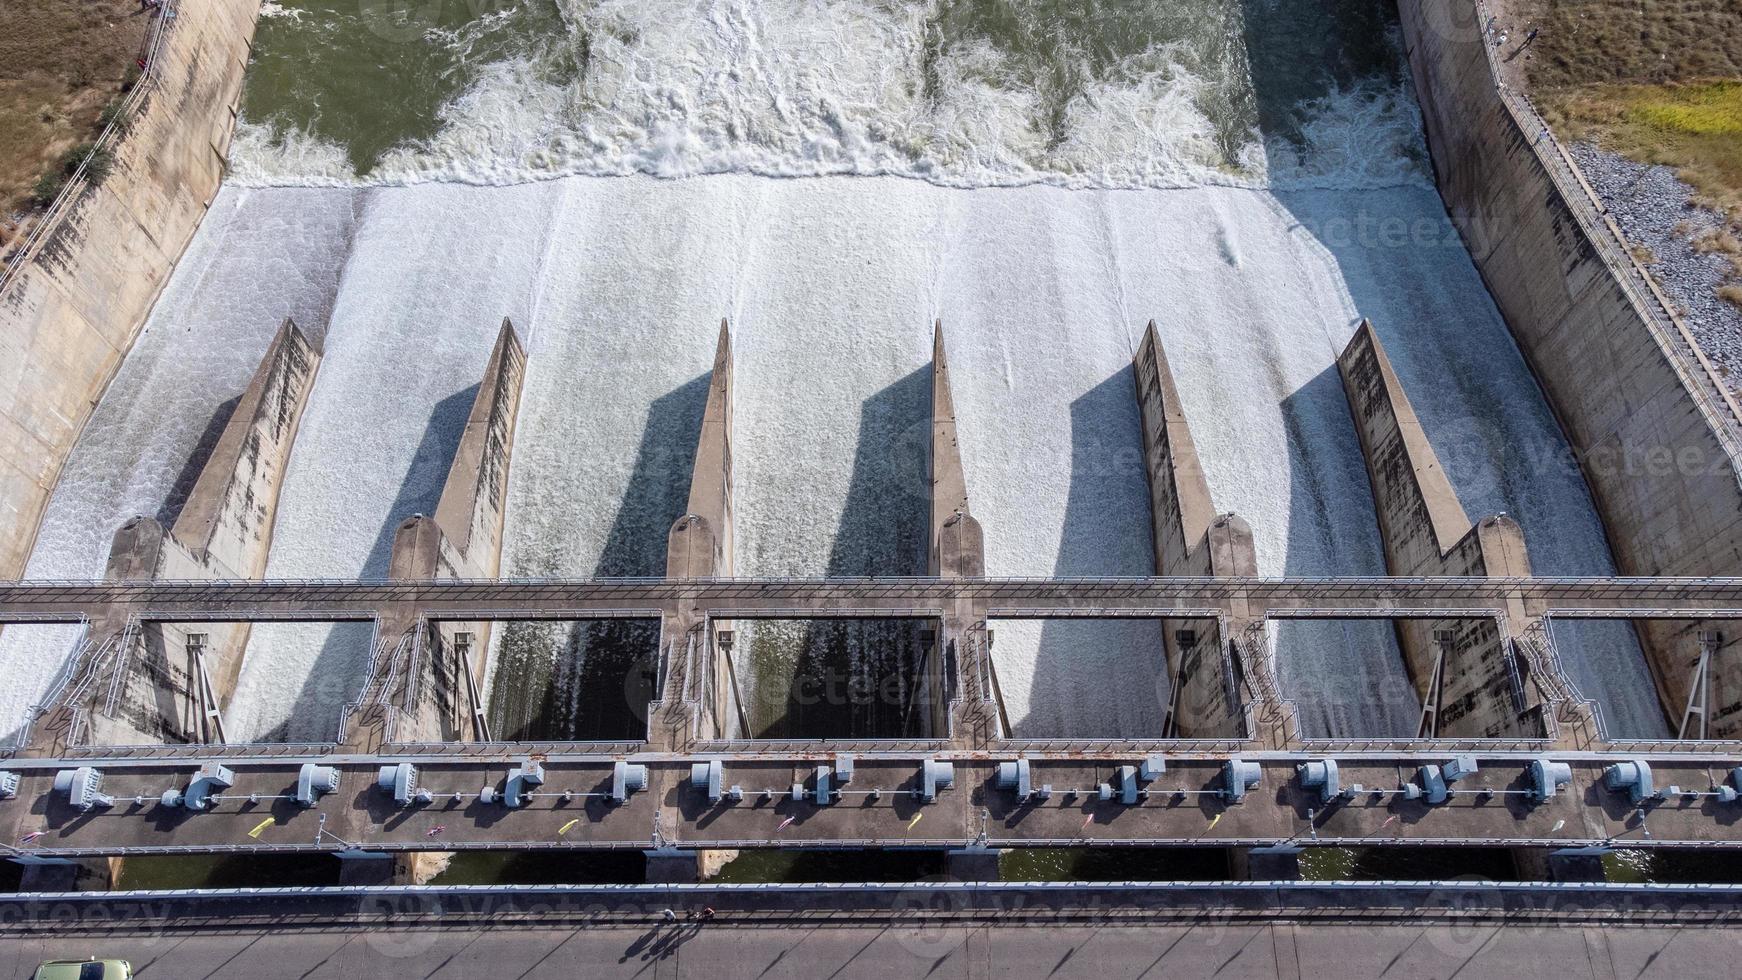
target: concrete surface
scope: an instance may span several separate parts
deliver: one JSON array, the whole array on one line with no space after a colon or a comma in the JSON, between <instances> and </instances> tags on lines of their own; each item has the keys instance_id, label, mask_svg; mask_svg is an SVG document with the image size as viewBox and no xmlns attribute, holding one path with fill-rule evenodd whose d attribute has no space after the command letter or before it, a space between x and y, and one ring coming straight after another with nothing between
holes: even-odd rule
<instances>
[{"instance_id":1,"label":"concrete surface","mask_svg":"<svg viewBox=\"0 0 1742 980\"><path fill-rule=\"evenodd\" d=\"M1446 754L1398 752L1340 756L1341 781L1352 796L1328 802L1300 784L1295 767L1308 753L1241 754L1259 767L1260 780L1239 803L1220 797L1224 754L1174 752L1162 774L1131 804L1099 799L1098 786L1119 784L1118 769L1143 760L1142 749L1095 758L1028 753L1036 786L1052 785L1051 798L1023 800L995 783L997 763L1016 758L1016 751L861 754L854 780L832 805L790 798L792 785L813 786L814 767L838 762L832 754L707 754L725 760L725 785L742 785L746 798L712 803L688 782L693 755L601 751L579 754L556 746L515 746L542 759L547 783L519 810L479 800L483 787L498 789L523 756L499 750L484 758L407 751L389 756L314 756L340 770L340 789L306 809L288 799L302 758L225 756L236 780L204 813L159 804L164 791L185 789L197 766L196 760L91 760L115 805L80 813L50 787L63 763L12 762L21 779L18 798L0 804L0 830L38 856L55 857L260 850L336 853L349 845L375 851L800 848L881 846L932 849L1026 846L1269 846L1283 841L1328 846L1742 847L1742 806L1707 795L1676 795L1638 807L1602 781L1615 757L1548 754L1570 766L1572 778L1552 799L1533 805L1523 795L1530 754L1475 753L1481 771L1456 782L1451 799L1437 806L1405 796L1399 786L1419 783L1418 768L1448 762ZM1736 756L1685 757L1648 753L1656 785L1700 793L1730 782ZM400 809L374 782L381 764L412 762L432 801ZM603 797L612 782L614 754L649 766L649 788L616 805ZM912 795L926 756L952 762L955 783L927 804Z\"/></svg>"},{"instance_id":2,"label":"concrete surface","mask_svg":"<svg viewBox=\"0 0 1742 980\"><path fill-rule=\"evenodd\" d=\"M693 464L686 513L677 519L668 533L667 576L672 578L734 575L733 494L733 357L729 322L722 318L710 378L710 386ZM663 610L661 650L663 686L649 713L649 744L677 749L702 736L722 737L742 724L742 705L734 683L735 664L717 640L717 631L731 629L730 618L709 619L702 610L681 605Z\"/></svg>"},{"instance_id":3,"label":"concrete surface","mask_svg":"<svg viewBox=\"0 0 1742 980\"><path fill-rule=\"evenodd\" d=\"M959 446L957 418L942 321L934 322L931 392L931 435L927 458L929 490L928 574L947 579L981 578L985 575L984 528L972 513ZM948 609L925 652L923 701L929 722L923 732L944 738L953 726L959 731L982 739L990 737L995 708L999 731L1008 735L1010 727L985 636L985 614L970 601L958 600ZM952 702L966 677L985 678L984 691L976 684L976 691L952 717Z\"/></svg>"},{"instance_id":4,"label":"concrete surface","mask_svg":"<svg viewBox=\"0 0 1742 980\"><path fill-rule=\"evenodd\" d=\"M1252 531L1241 516L1215 514L1208 485L1154 321L1149 322L1133 362L1151 503L1156 575L1167 576L1254 576L1257 570ZM1165 730L1169 736L1235 738L1245 735L1244 702L1250 698L1233 681L1249 672L1270 672L1270 665L1264 656L1241 662L1232 637L1256 624L1248 617L1167 619L1162 630L1172 690Z\"/></svg>"},{"instance_id":5,"label":"concrete surface","mask_svg":"<svg viewBox=\"0 0 1742 980\"><path fill-rule=\"evenodd\" d=\"M389 579L492 579L499 573L508 479L526 361L525 349L509 320L504 320L482 377L433 516L417 515L405 520L396 531L389 567ZM488 740L489 734L480 705L492 622L488 619L422 618L408 611L377 623L377 636L384 648L374 660L356 704L346 706L342 740L364 750L392 741L426 742Z\"/></svg>"},{"instance_id":6,"label":"concrete surface","mask_svg":"<svg viewBox=\"0 0 1742 980\"><path fill-rule=\"evenodd\" d=\"M234 409L170 530L151 517L136 517L115 533L106 572L111 581L256 579L265 572L283 477L322 355L295 324L286 319ZM232 696L251 628L250 623L136 621L126 610L91 620L90 637L120 636L129 646L120 656L98 660L99 647L86 647L73 669L78 676L92 671L97 679L69 702L60 705L32 725L30 751L54 755L72 744L118 745L222 741L220 715ZM109 691L119 688L112 712L108 706Z\"/></svg>"},{"instance_id":7,"label":"concrete surface","mask_svg":"<svg viewBox=\"0 0 1742 980\"><path fill-rule=\"evenodd\" d=\"M693 465L686 514L674 523L668 537L667 577L676 578L728 577L733 574L732 398L733 360L729 323L722 318L710 378L709 392Z\"/></svg>"},{"instance_id":8,"label":"concrete surface","mask_svg":"<svg viewBox=\"0 0 1742 980\"><path fill-rule=\"evenodd\" d=\"M1197 922L1057 922L961 925L923 920L814 923L744 919L724 912L704 921L523 925L480 923L419 928L225 929L214 931L65 930L53 935L0 939L0 977L28 977L41 958L96 956L128 957L143 976L288 978L433 977L818 977L839 978L1210 977L1243 980L1488 977L1613 980L1732 978L1738 941L1734 928L1622 922L1567 925L1393 922L1228 922L1207 911Z\"/></svg>"}]
</instances>

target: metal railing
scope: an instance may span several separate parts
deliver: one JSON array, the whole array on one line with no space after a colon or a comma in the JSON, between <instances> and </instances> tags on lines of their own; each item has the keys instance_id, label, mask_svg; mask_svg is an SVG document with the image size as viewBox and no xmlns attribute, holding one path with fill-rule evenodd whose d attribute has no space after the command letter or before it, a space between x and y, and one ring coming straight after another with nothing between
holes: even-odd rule
<instances>
[{"instance_id":1,"label":"metal railing","mask_svg":"<svg viewBox=\"0 0 1742 980\"><path fill-rule=\"evenodd\" d=\"M140 76L116 112L92 144L93 148L70 175L53 200L37 219L25 241L0 261L0 295L4 293L30 263L44 242L70 211L72 206L86 189L91 161L118 142L138 114L140 108L161 76L161 58L170 26L179 16L180 0L162 0L143 48L144 67Z\"/></svg>"},{"instance_id":2,"label":"metal railing","mask_svg":"<svg viewBox=\"0 0 1742 980\"><path fill-rule=\"evenodd\" d=\"M364 687L353 701L347 702L341 709L337 738L343 742L356 718L367 706L377 704L391 706L389 694L402 650L411 642L412 635L410 631L397 637L384 636L377 625L364 673ZM396 728L397 716L390 710L387 725L389 741Z\"/></svg>"}]
</instances>

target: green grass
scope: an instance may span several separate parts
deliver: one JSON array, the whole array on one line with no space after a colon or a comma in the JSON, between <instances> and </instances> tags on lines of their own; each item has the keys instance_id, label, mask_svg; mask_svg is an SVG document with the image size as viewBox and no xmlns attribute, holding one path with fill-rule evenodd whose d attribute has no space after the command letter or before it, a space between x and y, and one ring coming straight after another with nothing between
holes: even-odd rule
<instances>
[{"instance_id":1,"label":"green grass","mask_svg":"<svg viewBox=\"0 0 1742 980\"><path fill-rule=\"evenodd\" d=\"M1552 122L1564 138L1592 140L1605 148L1640 162L1673 166L1708 205L1742 216L1742 81L1720 80L1688 84L1601 84L1551 92L1542 99Z\"/></svg>"},{"instance_id":2,"label":"green grass","mask_svg":"<svg viewBox=\"0 0 1742 980\"><path fill-rule=\"evenodd\" d=\"M1626 112L1630 121L1649 131L1681 138L1730 138L1733 149L1735 137L1742 136L1742 83L1730 81L1701 86L1687 86L1640 94Z\"/></svg>"}]
</instances>

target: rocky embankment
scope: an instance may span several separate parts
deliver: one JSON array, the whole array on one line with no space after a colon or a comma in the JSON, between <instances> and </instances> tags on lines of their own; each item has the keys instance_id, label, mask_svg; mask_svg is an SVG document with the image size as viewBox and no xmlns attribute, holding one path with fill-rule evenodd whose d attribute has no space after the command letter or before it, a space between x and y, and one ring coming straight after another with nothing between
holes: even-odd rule
<instances>
[{"instance_id":1,"label":"rocky embankment","mask_svg":"<svg viewBox=\"0 0 1742 980\"><path fill-rule=\"evenodd\" d=\"M1569 147L1580 168L1631 246L1675 306L1733 393L1742 394L1742 307L1720 293L1728 288L1742 301L1742 249L1736 229L1718 213L1693 203L1694 190L1666 166L1641 164L1602 149L1587 141Z\"/></svg>"}]
</instances>

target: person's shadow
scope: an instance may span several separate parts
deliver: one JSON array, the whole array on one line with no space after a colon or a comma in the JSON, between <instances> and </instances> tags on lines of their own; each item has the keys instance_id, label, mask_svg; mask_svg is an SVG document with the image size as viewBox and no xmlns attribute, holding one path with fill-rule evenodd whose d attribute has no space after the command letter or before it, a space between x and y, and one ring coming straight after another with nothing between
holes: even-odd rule
<instances>
[{"instance_id":1,"label":"person's shadow","mask_svg":"<svg viewBox=\"0 0 1742 980\"><path fill-rule=\"evenodd\" d=\"M624 963L634 956L643 961L664 959L674 954L680 946L699 933L705 920L698 916L684 920L658 923L639 937L627 947L618 962Z\"/></svg>"}]
</instances>

